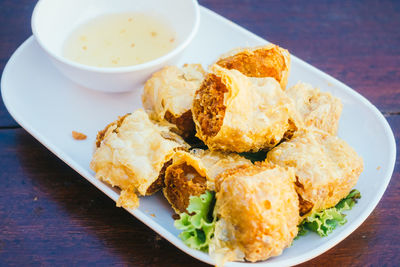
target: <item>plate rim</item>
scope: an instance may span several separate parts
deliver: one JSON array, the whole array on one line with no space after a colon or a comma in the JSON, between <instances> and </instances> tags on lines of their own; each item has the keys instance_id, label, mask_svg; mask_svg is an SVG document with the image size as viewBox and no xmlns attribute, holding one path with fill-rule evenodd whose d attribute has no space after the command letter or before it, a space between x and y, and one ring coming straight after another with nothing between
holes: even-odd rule
<instances>
[{"instance_id":1,"label":"plate rim","mask_svg":"<svg viewBox=\"0 0 400 267\"><path fill-rule=\"evenodd\" d=\"M385 192L392 177L396 160L396 141L392 129L383 114L368 100L363 96L340 81L306 62L291 54L292 60L298 61L301 66L313 72L331 82L340 86L342 90L359 100L365 106L375 115L381 125L384 134L387 138L390 153L388 167L382 176L386 178L380 189L369 202L367 208L362 211L360 215L344 227L341 234L333 237L327 242L305 254L300 255L278 262L270 262L266 261L254 263L251 265L277 266L288 265L296 265L312 259L322 254L333 247L346 238L353 232L366 220L376 207ZM44 137L21 116L13 110L12 106L8 101L7 91L12 89L5 88L5 81L8 74L8 69L19 56L25 48L37 40L31 36L15 50L4 68L1 79L1 93L4 104L11 116L16 120L18 124L55 155L114 201L118 199L118 194L102 182L92 176L92 174L82 167L74 160L59 149ZM145 213L139 210L125 209L130 213L147 226L167 240L176 247L187 254L203 262L210 264L215 264L215 262L208 254L192 249L187 246L177 237L153 220L148 217ZM227 24L234 29L254 38L261 42L269 42L262 38L211 10L200 5L200 18L204 12L209 16L213 16L222 23ZM229 262L224 266L243 266L249 264L242 262Z\"/></svg>"}]
</instances>

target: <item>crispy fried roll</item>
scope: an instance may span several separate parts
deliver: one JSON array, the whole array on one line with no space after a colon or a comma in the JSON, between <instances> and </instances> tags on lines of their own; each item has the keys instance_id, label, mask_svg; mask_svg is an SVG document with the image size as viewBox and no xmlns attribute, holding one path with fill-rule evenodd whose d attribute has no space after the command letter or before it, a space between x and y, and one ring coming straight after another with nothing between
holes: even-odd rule
<instances>
[{"instance_id":1,"label":"crispy fried roll","mask_svg":"<svg viewBox=\"0 0 400 267\"><path fill-rule=\"evenodd\" d=\"M331 95L329 92L320 92L319 88L314 88L309 84L300 82L285 91L289 97L293 99L297 110L304 122L305 127L312 126L325 131L333 135L336 135L340 117L342 110L342 105L341 100Z\"/></svg>"},{"instance_id":2,"label":"crispy fried roll","mask_svg":"<svg viewBox=\"0 0 400 267\"><path fill-rule=\"evenodd\" d=\"M284 167L290 167L294 168L296 177L296 190L299 195L301 216L305 216L314 211L319 211L334 206L343 198L347 196L351 189L355 186L360 175L363 169L363 161L351 147L344 141L323 131L313 128L308 128L297 132L291 140L283 143L276 147L268 153L267 160Z\"/></svg>"},{"instance_id":3,"label":"crispy fried roll","mask_svg":"<svg viewBox=\"0 0 400 267\"><path fill-rule=\"evenodd\" d=\"M159 125L152 122L143 110L138 110L133 113L125 116L107 126L104 130L99 133L96 143L97 147L92 159L90 166L96 173L97 178L121 189L121 195L116 205L134 209L139 204L137 194L142 195L148 195L153 193L160 189L163 185L163 174L172 157L176 150L187 147L182 138L175 134L170 132L168 127Z\"/></svg>"},{"instance_id":4,"label":"crispy fried roll","mask_svg":"<svg viewBox=\"0 0 400 267\"><path fill-rule=\"evenodd\" d=\"M188 205L190 196L198 196L205 192L205 190L214 190L214 180L217 175L227 169L236 167L240 165L251 164L250 161L236 154L229 154L218 152L206 151L197 149L190 152L178 151L174 156L171 165L166 169L165 180L165 186L163 190L164 195L177 213L185 212Z\"/></svg>"},{"instance_id":5,"label":"crispy fried roll","mask_svg":"<svg viewBox=\"0 0 400 267\"><path fill-rule=\"evenodd\" d=\"M299 214L298 197L294 187L294 172L272 164L262 163L250 166L243 166L223 172L216 179L216 203L214 211L217 219L213 242L210 246L210 254L220 263L226 261L241 261L245 260L253 262L267 259L281 254L283 250L291 244L298 231Z\"/></svg>"},{"instance_id":6,"label":"crispy fried roll","mask_svg":"<svg viewBox=\"0 0 400 267\"><path fill-rule=\"evenodd\" d=\"M146 111L153 120L160 121L165 120L175 125L177 133L186 138L194 135L195 128L192 117L191 108L195 92L199 87L204 77L205 72L200 64L190 64L180 68L173 66L168 66L157 72L145 83L142 99L143 105Z\"/></svg>"},{"instance_id":7,"label":"crispy fried roll","mask_svg":"<svg viewBox=\"0 0 400 267\"><path fill-rule=\"evenodd\" d=\"M220 150L234 152L254 152L273 147L280 142L282 138L295 131L297 127L297 116L293 102L281 89L277 81L272 78L250 78L234 69L230 70L214 65L196 93L192 109L198 137L212 150Z\"/></svg>"},{"instance_id":8,"label":"crispy fried roll","mask_svg":"<svg viewBox=\"0 0 400 267\"><path fill-rule=\"evenodd\" d=\"M280 84L283 91L286 87L290 68L290 55L287 50L273 44L267 44L269 45L251 48L242 48L233 50L224 55L222 55L216 64L228 69L235 69L247 76L250 77L262 78L269 77L275 78Z\"/></svg>"}]
</instances>

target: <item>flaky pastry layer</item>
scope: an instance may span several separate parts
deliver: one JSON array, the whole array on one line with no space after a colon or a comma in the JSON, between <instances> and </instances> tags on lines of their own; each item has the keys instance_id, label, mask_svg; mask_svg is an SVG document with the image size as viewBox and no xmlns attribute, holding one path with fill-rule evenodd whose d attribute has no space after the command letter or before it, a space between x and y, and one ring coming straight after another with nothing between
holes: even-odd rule
<instances>
[{"instance_id":1,"label":"flaky pastry layer","mask_svg":"<svg viewBox=\"0 0 400 267\"><path fill-rule=\"evenodd\" d=\"M192 104L195 92L199 87L203 79L205 72L200 64L188 64L180 68L173 66L168 66L153 74L151 78L145 83L142 99L143 105L150 118L157 121L165 120L175 125L179 134L185 137L194 136L194 126L191 111Z\"/></svg>"},{"instance_id":2,"label":"flaky pastry layer","mask_svg":"<svg viewBox=\"0 0 400 267\"><path fill-rule=\"evenodd\" d=\"M241 166L235 169L225 171L216 178L216 203L214 212L218 219L216 223L214 238L210 247L210 253L218 262L231 261L241 261L245 260L253 262L267 259L281 254L284 248L289 247L298 231L297 225L299 221L299 208L298 197L294 187L294 170L287 170L276 165L263 163L249 166Z\"/></svg>"},{"instance_id":3,"label":"flaky pastry layer","mask_svg":"<svg viewBox=\"0 0 400 267\"><path fill-rule=\"evenodd\" d=\"M159 125L151 121L146 113L142 110L138 110L133 113L120 118L118 121L107 126L105 130L100 132L97 142L97 147L94 153L90 166L92 170L96 172L96 178L97 178L121 189L121 193L120 198L117 204L129 208L135 208L139 205L137 194L142 195L148 195L154 193L162 187L164 177L160 177L164 166L169 162L176 150L187 147L182 138L175 134L170 132L168 127Z\"/></svg>"},{"instance_id":4,"label":"flaky pastry layer","mask_svg":"<svg viewBox=\"0 0 400 267\"><path fill-rule=\"evenodd\" d=\"M363 169L363 161L351 147L343 140L337 137L315 128L307 128L297 132L293 138L288 142L284 142L270 151L267 156L267 161L272 162L281 166L294 169L296 177L296 190L307 207L301 207L301 216L306 216L314 211L319 211L334 206L343 198L347 196L351 189L355 186L360 175Z\"/></svg>"},{"instance_id":5,"label":"flaky pastry layer","mask_svg":"<svg viewBox=\"0 0 400 267\"><path fill-rule=\"evenodd\" d=\"M342 110L342 105L341 100L331 95L329 92L323 92L307 83L299 82L294 86L286 90L286 92L290 98L294 101L296 108L302 119L306 127L312 126L325 131L333 135L336 135Z\"/></svg>"}]
</instances>

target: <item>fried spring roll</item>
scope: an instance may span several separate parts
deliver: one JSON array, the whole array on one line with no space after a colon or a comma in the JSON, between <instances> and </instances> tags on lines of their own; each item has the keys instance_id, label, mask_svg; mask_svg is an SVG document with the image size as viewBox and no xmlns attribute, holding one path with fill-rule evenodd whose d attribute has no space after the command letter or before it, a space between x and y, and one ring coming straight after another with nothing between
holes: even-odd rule
<instances>
[{"instance_id":1,"label":"fried spring roll","mask_svg":"<svg viewBox=\"0 0 400 267\"><path fill-rule=\"evenodd\" d=\"M190 152L182 151L178 151L173 157L171 165L166 169L165 178L165 186L163 190L164 195L171 205L174 210L178 213L185 212L188 205L190 196L199 196L207 190L215 191L214 183L215 177L224 170L236 167L240 165L251 164L250 161L236 154L230 154L218 152L206 151L197 149Z\"/></svg>"},{"instance_id":2,"label":"fried spring roll","mask_svg":"<svg viewBox=\"0 0 400 267\"><path fill-rule=\"evenodd\" d=\"M186 148L186 145L182 138L175 134L170 132L168 127L153 123L148 116L143 110L138 110L133 113L126 115L115 122L108 125L104 130L99 133L96 143L96 149L90 165L91 169L96 172L96 178L97 178L121 189L121 194L116 206L122 206L128 208L135 208L140 204L137 195L150 195L163 187L164 172L176 150Z\"/></svg>"},{"instance_id":3,"label":"fried spring roll","mask_svg":"<svg viewBox=\"0 0 400 267\"><path fill-rule=\"evenodd\" d=\"M325 131L336 136L340 117L342 110L342 105L341 100L331 95L329 92L322 92L317 88L313 88L310 84L299 82L294 86L286 90L286 92L290 98L294 101L296 108L302 119L306 127L312 126Z\"/></svg>"},{"instance_id":4,"label":"fried spring roll","mask_svg":"<svg viewBox=\"0 0 400 267\"><path fill-rule=\"evenodd\" d=\"M220 66L229 69L235 69L247 76L259 78L271 77L276 79L284 90L286 86L290 69L290 55L287 50L273 44L268 44L268 45L251 48L241 48L233 50L221 56L219 60L215 63Z\"/></svg>"},{"instance_id":5,"label":"fried spring roll","mask_svg":"<svg viewBox=\"0 0 400 267\"><path fill-rule=\"evenodd\" d=\"M218 217L215 228L214 237L210 246L210 254L217 260L217 265L226 261L249 261L253 262L267 259L271 257L280 255L284 249L290 245L298 232L299 213L298 198L294 186L294 172L272 164L263 163L250 166L243 166L223 172L216 179L216 202L214 213Z\"/></svg>"},{"instance_id":6,"label":"fried spring roll","mask_svg":"<svg viewBox=\"0 0 400 267\"><path fill-rule=\"evenodd\" d=\"M255 152L274 147L284 138L289 138L297 129L298 119L293 102L281 89L277 81L272 78L250 78L235 69L230 70L214 65L196 93L192 110L197 132L196 136L200 138L211 150L220 150L234 152Z\"/></svg>"},{"instance_id":7,"label":"fried spring roll","mask_svg":"<svg viewBox=\"0 0 400 267\"><path fill-rule=\"evenodd\" d=\"M176 132L185 138L194 135L195 128L192 117L191 108L195 92L199 87L204 77L205 72L200 64L189 64L180 68L173 66L168 66L157 72L145 83L142 99L143 105L150 118L157 121L161 121L165 120L172 124L176 125Z\"/></svg>"},{"instance_id":8,"label":"fried spring roll","mask_svg":"<svg viewBox=\"0 0 400 267\"><path fill-rule=\"evenodd\" d=\"M305 217L313 211L319 211L334 206L343 198L347 196L351 189L355 186L360 175L363 169L363 161L351 147L344 141L323 131L313 128L308 128L297 132L293 138L289 141L281 144L270 151L267 156L267 161L272 162L281 166L294 168L296 179L295 183L296 189L299 195L300 205L300 215Z\"/></svg>"}]
</instances>

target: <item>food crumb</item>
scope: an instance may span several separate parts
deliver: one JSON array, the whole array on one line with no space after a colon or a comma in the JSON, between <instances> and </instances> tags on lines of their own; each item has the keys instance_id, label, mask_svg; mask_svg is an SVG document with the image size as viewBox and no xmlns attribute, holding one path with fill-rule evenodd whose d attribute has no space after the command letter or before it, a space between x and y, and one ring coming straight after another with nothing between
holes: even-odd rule
<instances>
[{"instance_id":1,"label":"food crumb","mask_svg":"<svg viewBox=\"0 0 400 267\"><path fill-rule=\"evenodd\" d=\"M151 36L153 36L153 37L157 36L157 32L153 32L155 31L151 32Z\"/></svg>"},{"instance_id":2,"label":"food crumb","mask_svg":"<svg viewBox=\"0 0 400 267\"><path fill-rule=\"evenodd\" d=\"M136 46L135 45L134 43L131 43L131 46L132 48Z\"/></svg>"},{"instance_id":3,"label":"food crumb","mask_svg":"<svg viewBox=\"0 0 400 267\"><path fill-rule=\"evenodd\" d=\"M122 34L126 32L126 29L123 29L119 32Z\"/></svg>"},{"instance_id":4,"label":"food crumb","mask_svg":"<svg viewBox=\"0 0 400 267\"><path fill-rule=\"evenodd\" d=\"M179 220L180 219L180 215L178 214L173 214L172 217L174 220Z\"/></svg>"},{"instance_id":5,"label":"food crumb","mask_svg":"<svg viewBox=\"0 0 400 267\"><path fill-rule=\"evenodd\" d=\"M134 19L130 18L129 17L128 22L132 22L133 20Z\"/></svg>"},{"instance_id":6,"label":"food crumb","mask_svg":"<svg viewBox=\"0 0 400 267\"><path fill-rule=\"evenodd\" d=\"M381 168L381 166L379 166L375 169L380 170Z\"/></svg>"},{"instance_id":7,"label":"food crumb","mask_svg":"<svg viewBox=\"0 0 400 267\"><path fill-rule=\"evenodd\" d=\"M72 137L76 140L85 140L87 137L85 134L75 131L72 131Z\"/></svg>"},{"instance_id":8,"label":"food crumb","mask_svg":"<svg viewBox=\"0 0 400 267\"><path fill-rule=\"evenodd\" d=\"M82 46L83 51L84 50L87 50L87 46Z\"/></svg>"},{"instance_id":9,"label":"food crumb","mask_svg":"<svg viewBox=\"0 0 400 267\"><path fill-rule=\"evenodd\" d=\"M151 214L150 215L150 216L155 217L157 216L153 213Z\"/></svg>"},{"instance_id":10,"label":"food crumb","mask_svg":"<svg viewBox=\"0 0 400 267\"><path fill-rule=\"evenodd\" d=\"M37 201L38 199L38 197L34 197L34 199L32 200Z\"/></svg>"},{"instance_id":11,"label":"food crumb","mask_svg":"<svg viewBox=\"0 0 400 267\"><path fill-rule=\"evenodd\" d=\"M172 44L175 40L175 38L171 38L170 41Z\"/></svg>"},{"instance_id":12,"label":"food crumb","mask_svg":"<svg viewBox=\"0 0 400 267\"><path fill-rule=\"evenodd\" d=\"M332 86L334 85L330 82L328 82L327 85L331 87Z\"/></svg>"}]
</instances>

